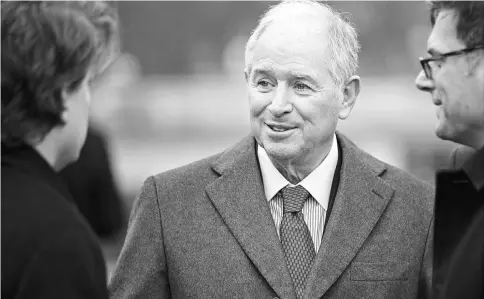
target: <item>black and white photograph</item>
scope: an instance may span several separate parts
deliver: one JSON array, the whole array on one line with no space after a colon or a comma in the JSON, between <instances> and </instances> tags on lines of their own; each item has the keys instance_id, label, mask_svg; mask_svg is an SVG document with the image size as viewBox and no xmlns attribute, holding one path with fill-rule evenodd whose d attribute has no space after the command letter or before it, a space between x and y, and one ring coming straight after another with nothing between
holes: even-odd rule
<instances>
[{"instance_id":1,"label":"black and white photograph","mask_svg":"<svg viewBox=\"0 0 484 299\"><path fill-rule=\"evenodd\" d=\"M181 299L185 298L298 299L484 299L484 1L328 1L304 0L258 1L1 1L1 297L9 299Z\"/></svg>"}]
</instances>

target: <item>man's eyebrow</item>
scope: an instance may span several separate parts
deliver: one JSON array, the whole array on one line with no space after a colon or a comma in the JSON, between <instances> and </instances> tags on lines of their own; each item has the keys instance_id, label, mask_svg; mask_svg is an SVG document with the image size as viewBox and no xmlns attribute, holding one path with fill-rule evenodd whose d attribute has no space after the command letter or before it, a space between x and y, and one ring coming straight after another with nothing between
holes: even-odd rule
<instances>
[{"instance_id":1,"label":"man's eyebrow","mask_svg":"<svg viewBox=\"0 0 484 299\"><path fill-rule=\"evenodd\" d=\"M291 71L290 74L292 76L299 79L304 79L312 81L314 81L313 77L309 74L301 73L302 72Z\"/></svg>"},{"instance_id":2,"label":"man's eyebrow","mask_svg":"<svg viewBox=\"0 0 484 299\"><path fill-rule=\"evenodd\" d=\"M305 80L311 82L311 83L319 86L319 85L316 79L315 80L316 74L310 74L312 73L306 74L308 73L303 73L295 71L291 71L290 74L293 77L297 79L300 79Z\"/></svg>"},{"instance_id":3,"label":"man's eyebrow","mask_svg":"<svg viewBox=\"0 0 484 299\"><path fill-rule=\"evenodd\" d=\"M260 75L258 74L265 75L273 75L274 73L273 68L271 67L257 67L253 69L252 72L253 75Z\"/></svg>"}]
</instances>

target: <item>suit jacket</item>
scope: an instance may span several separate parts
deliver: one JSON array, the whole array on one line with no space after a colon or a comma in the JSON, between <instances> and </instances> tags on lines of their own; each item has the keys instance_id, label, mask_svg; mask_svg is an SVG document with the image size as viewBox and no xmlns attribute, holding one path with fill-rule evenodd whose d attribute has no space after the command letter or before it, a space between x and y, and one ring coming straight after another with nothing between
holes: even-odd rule
<instances>
[{"instance_id":1,"label":"suit jacket","mask_svg":"<svg viewBox=\"0 0 484 299\"><path fill-rule=\"evenodd\" d=\"M1 179L2 183L1 194L2 203L1 216L1 290L2 298L26 299L31 298L67 298L71 299L92 298L108 298L105 263L98 240L74 204L66 188L58 176L46 161L32 148L25 146L13 149L6 148L2 145Z\"/></svg>"},{"instance_id":2,"label":"suit jacket","mask_svg":"<svg viewBox=\"0 0 484 299\"><path fill-rule=\"evenodd\" d=\"M264 192L254 139L250 136L221 154L148 178L133 208L126 239L110 284L110 297L117 298L297 298L286 264L282 249ZM314 265L308 279L305 298L415 298L420 293L424 297L430 292L431 264L433 189L402 171L375 159L359 149L338 132L337 137L342 149L342 161L339 187Z\"/></svg>"},{"instance_id":3,"label":"suit jacket","mask_svg":"<svg viewBox=\"0 0 484 299\"><path fill-rule=\"evenodd\" d=\"M484 149L477 151L464 147L459 147L452 155L452 170L441 171L437 173L436 182L437 187L435 213L434 298L462 298L471 299L484 298L484 153Z\"/></svg>"}]
</instances>

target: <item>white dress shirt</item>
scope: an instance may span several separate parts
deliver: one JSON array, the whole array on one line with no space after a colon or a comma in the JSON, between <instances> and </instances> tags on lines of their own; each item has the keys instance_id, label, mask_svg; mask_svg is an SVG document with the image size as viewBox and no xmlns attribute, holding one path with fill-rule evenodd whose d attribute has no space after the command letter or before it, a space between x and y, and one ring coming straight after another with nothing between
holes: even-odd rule
<instances>
[{"instance_id":1,"label":"white dress shirt","mask_svg":"<svg viewBox=\"0 0 484 299\"><path fill-rule=\"evenodd\" d=\"M321 242L332 183L333 178L338 159L337 137L334 135L331 149L327 156L320 165L298 184L303 186L310 194L309 198L303 206L302 212L312 238L316 253L318 252ZM265 150L260 145L257 152L260 165L265 195L269 203L271 212L276 228L278 234L280 237L280 226L283 215L283 199L278 192L287 185L293 187L295 186L285 179L272 163Z\"/></svg>"}]
</instances>

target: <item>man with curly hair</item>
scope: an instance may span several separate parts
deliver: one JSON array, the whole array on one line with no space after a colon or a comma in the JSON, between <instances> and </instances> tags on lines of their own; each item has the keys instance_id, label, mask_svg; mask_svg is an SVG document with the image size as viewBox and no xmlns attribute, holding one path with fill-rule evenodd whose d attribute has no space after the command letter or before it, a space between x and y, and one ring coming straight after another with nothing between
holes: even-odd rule
<instances>
[{"instance_id":1,"label":"man with curly hair","mask_svg":"<svg viewBox=\"0 0 484 299\"><path fill-rule=\"evenodd\" d=\"M106 3L97 1L53 1L19 2L1 1L1 82L2 166L2 207L1 216L2 298L107 298L105 264L98 240L78 211L57 172L77 159L86 136L90 103L90 83L112 60L118 49L118 28L116 11Z\"/></svg>"},{"instance_id":2,"label":"man with curly hair","mask_svg":"<svg viewBox=\"0 0 484 299\"><path fill-rule=\"evenodd\" d=\"M421 90L430 93L436 109L438 120L435 131L436 135L443 140L449 140L461 145L452 153L452 170L438 171L436 178L435 222L434 268L433 284L434 298L484 298L484 2L474 1L430 1L432 31L427 43L428 57L420 59L423 68L416 80L417 87Z\"/></svg>"}]
</instances>

